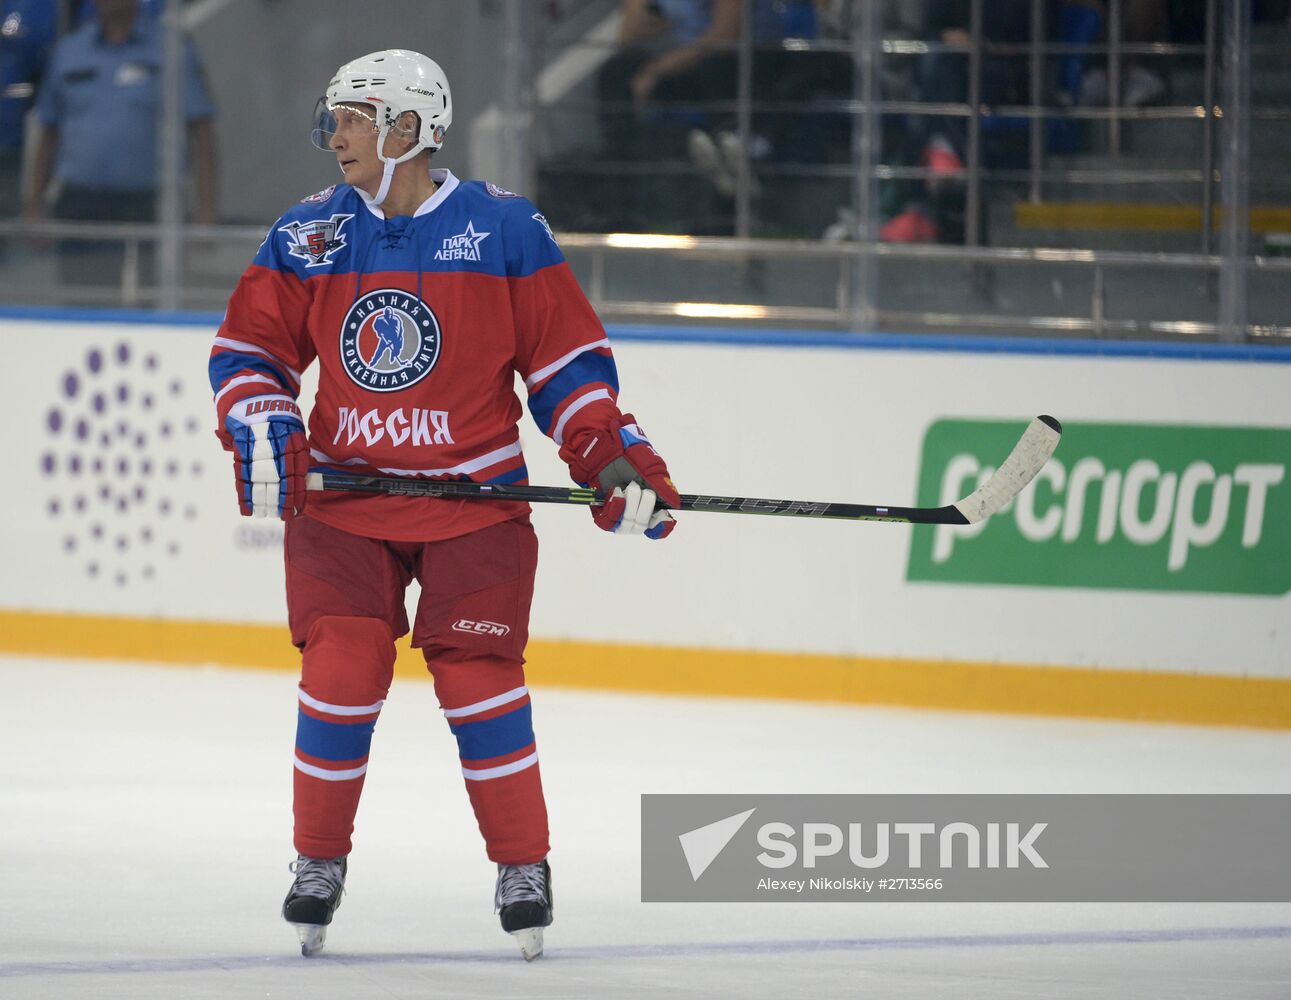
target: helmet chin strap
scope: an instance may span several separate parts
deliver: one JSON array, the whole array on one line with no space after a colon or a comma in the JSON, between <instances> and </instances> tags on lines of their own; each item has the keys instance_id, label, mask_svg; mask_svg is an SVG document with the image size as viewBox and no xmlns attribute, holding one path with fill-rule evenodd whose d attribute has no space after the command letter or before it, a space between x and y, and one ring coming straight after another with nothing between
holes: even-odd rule
<instances>
[{"instance_id":1,"label":"helmet chin strap","mask_svg":"<svg viewBox=\"0 0 1291 1000\"><path fill-rule=\"evenodd\" d=\"M371 204L375 207L379 207L384 201L388 194L396 164L396 160L388 159L382 157L384 164L382 179L376 194L371 200Z\"/></svg>"},{"instance_id":2,"label":"helmet chin strap","mask_svg":"<svg viewBox=\"0 0 1291 1000\"><path fill-rule=\"evenodd\" d=\"M379 207L388 195L395 167L400 163L412 158L423 148L419 142L401 156L394 158L389 158L384 155L383 151L386 138L389 132L389 126L382 126L379 132L377 143L378 157L384 164L382 179L377 192L370 200L370 204L374 207Z\"/></svg>"}]
</instances>

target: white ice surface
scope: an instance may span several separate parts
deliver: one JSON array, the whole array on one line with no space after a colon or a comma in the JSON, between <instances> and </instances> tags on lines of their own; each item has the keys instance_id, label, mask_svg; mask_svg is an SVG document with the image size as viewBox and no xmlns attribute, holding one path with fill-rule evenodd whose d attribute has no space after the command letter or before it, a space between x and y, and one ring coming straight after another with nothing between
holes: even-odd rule
<instances>
[{"instance_id":1,"label":"white ice surface","mask_svg":"<svg viewBox=\"0 0 1291 1000\"><path fill-rule=\"evenodd\" d=\"M547 957L527 966L491 911L493 875L470 814L452 741L429 684L398 680L378 726L345 897L322 957L305 961L277 911L289 880L294 678L283 674L0 658L0 998L184 998L640 997L1291 997L1291 905L896 904L647 905L639 902L639 794L652 792L1291 792L1291 733L1051 720L769 702L536 691L535 719L552 822L556 923L547 931Z\"/></svg>"}]
</instances>

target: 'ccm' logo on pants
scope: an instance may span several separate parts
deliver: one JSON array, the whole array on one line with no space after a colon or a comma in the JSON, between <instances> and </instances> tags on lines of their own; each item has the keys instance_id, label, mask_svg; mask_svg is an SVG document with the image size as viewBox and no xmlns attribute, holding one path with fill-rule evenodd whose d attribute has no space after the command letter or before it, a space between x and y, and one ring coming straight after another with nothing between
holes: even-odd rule
<instances>
[{"instance_id":1,"label":"'ccm' logo on pants","mask_svg":"<svg viewBox=\"0 0 1291 1000\"><path fill-rule=\"evenodd\" d=\"M478 621L467 619L459 619L452 625L452 629L456 631L482 635L499 636L506 636L510 631L509 626L489 621Z\"/></svg>"}]
</instances>

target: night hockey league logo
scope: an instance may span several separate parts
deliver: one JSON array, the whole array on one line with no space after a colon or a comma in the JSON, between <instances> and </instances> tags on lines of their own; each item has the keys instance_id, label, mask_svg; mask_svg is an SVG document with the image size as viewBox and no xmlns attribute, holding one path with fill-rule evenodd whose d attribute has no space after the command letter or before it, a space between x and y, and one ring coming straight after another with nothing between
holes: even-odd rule
<instances>
[{"instance_id":1,"label":"night hockey league logo","mask_svg":"<svg viewBox=\"0 0 1291 1000\"><path fill-rule=\"evenodd\" d=\"M335 214L326 220L319 219L306 222L294 222L279 228L280 232L287 233L290 238L288 250L291 256L305 259L307 268L332 264L332 255L347 245L342 230L345 223L353 218L353 214Z\"/></svg>"},{"instance_id":2,"label":"night hockey league logo","mask_svg":"<svg viewBox=\"0 0 1291 1000\"><path fill-rule=\"evenodd\" d=\"M394 392L413 386L431 372L439 360L441 348L441 330L437 319L429 306L412 293L396 289L380 289L366 294L356 301L345 316L340 337L340 354L343 365L351 380L365 389L377 392Z\"/></svg>"}]
</instances>

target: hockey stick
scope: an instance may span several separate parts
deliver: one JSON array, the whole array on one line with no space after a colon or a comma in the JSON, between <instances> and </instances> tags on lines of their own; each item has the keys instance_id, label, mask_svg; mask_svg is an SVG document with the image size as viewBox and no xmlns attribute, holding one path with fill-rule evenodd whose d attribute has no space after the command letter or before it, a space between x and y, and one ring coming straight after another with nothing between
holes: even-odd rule
<instances>
[{"instance_id":1,"label":"hockey stick","mask_svg":"<svg viewBox=\"0 0 1291 1000\"><path fill-rule=\"evenodd\" d=\"M1009 455L988 480L968 496L951 505L935 508L904 507L794 500L771 500L729 496L681 495L680 510L931 524L975 524L994 514L1017 495L1036 476L1057 447L1062 429L1057 419L1043 414L1033 419ZM461 481L355 476L338 473L309 473L306 487L312 491L344 491L392 495L558 503L588 506L602 504L607 498L607 493L586 488L492 485Z\"/></svg>"}]
</instances>

